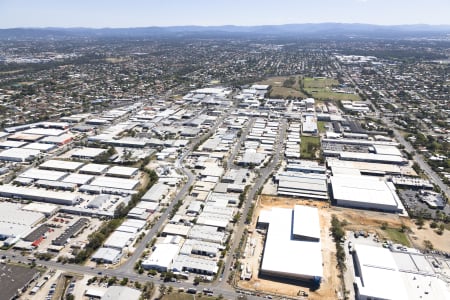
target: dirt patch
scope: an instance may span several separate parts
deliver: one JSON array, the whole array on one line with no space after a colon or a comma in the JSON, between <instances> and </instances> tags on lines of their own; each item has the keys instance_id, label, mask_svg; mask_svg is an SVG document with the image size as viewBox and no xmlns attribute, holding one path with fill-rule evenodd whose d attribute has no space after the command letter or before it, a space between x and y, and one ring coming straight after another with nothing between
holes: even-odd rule
<instances>
[{"instance_id":1,"label":"dirt patch","mask_svg":"<svg viewBox=\"0 0 450 300\"><path fill-rule=\"evenodd\" d=\"M330 235L329 229L332 215L336 215L341 221L347 221L346 230L363 230L370 233L376 233L381 238L388 238L387 234L381 228L382 224L386 225L390 228L399 229L404 225L411 229L411 233L407 235L412 245L418 248L424 248L423 243L424 240L430 240L433 245L436 249L442 250L450 252L450 244L447 243L450 239L450 232L446 229L443 235L438 235L426 224L423 229L418 229L416 225L408 218L397 216L399 215L380 212L359 210L330 206L329 202L307 199L303 199L263 195L258 200L255 206L253 219L249 229L254 230L257 222L257 218L261 210L268 209L274 207L291 208L295 205L304 205L318 207L321 228L322 248L324 271L322 282L320 289L312 292L306 287L294 284L282 283L257 277L260 259L260 253L257 248L255 252L256 259L246 262L252 264L253 275L250 281L239 281L238 286L242 288L254 290L257 292L266 292L294 297L298 295L300 290L309 293L308 299L338 299L338 294L343 295L340 289L342 282L338 275L335 244ZM348 289L352 287L345 287Z\"/></svg>"},{"instance_id":2,"label":"dirt patch","mask_svg":"<svg viewBox=\"0 0 450 300\"><path fill-rule=\"evenodd\" d=\"M425 224L422 229L419 229L413 222L409 228L413 231L410 235L410 239L414 247L422 249L424 248L424 240L428 240L433 244L434 249L450 253L450 231L445 229L442 235L438 235L435 231L436 230L429 227L429 222L425 222Z\"/></svg>"}]
</instances>

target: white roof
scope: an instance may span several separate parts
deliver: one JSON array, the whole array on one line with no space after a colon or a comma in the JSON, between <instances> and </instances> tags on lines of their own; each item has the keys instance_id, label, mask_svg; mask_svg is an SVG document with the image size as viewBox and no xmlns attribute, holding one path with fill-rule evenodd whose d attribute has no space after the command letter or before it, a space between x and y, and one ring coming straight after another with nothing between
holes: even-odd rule
<instances>
[{"instance_id":1,"label":"white roof","mask_svg":"<svg viewBox=\"0 0 450 300\"><path fill-rule=\"evenodd\" d=\"M179 271L179 272L185 269L185 268L205 271L210 273L213 274L217 273L218 269L217 263L213 260L196 257L185 255L178 255L173 264L173 270L175 271Z\"/></svg>"},{"instance_id":2,"label":"white roof","mask_svg":"<svg viewBox=\"0 0 450 300\"><path fill-rule=\"evenodd\" d=\"M123 189L128 190L132 190L139 184L139 180L110 177L96 177L91 183L91 185L112 188Z\"/></svg>"},{"instance_id":3,"label":"white roof","mask_svg":"<svg viewBox=\"0 0 450 300\"><path fill-rule=\"evenodd\" d=\"M138 168L129 167L119 166L113 166L108 170L106 174L114 175L129 176L133 176L138 170Z\"/></svg>"},{"instance_id":4,"label":"white roof","mask_svg":"<svg viewBox=\"0 0 450 300\"><path fill-rule=\"evenodd\" d=\"M56 147L54 146L56 145L41 143L31 143L24 146L23 145L23 149L33 149L43 151L48 151Z\"/></svg>"},{"instance_id":5,"label":"white roof","mask_svg":"<svg viewBox=\"0 0 450 300\"><path fill-rule=\"evenodd\" d=\"M113 262L119 259L121 254L121 251L116 249L100 247L93 255L92 258L94 260L100 260L109 261Z\"/></svg>"},{"instance_id":6,"label":"white roof","mask_svg":"<svg viewBox=\"0 0 450 300\"><path fill-rule=\"evenodd\" d=\"M307 241L292 239L291 231L292 229L292 218L293 216L292 209L280 208L272 208L271 217L264 250L264 254L261 266L261 270L267 273L296 278L300 277L322 277L323 273L321 241Z\"/></svg>"},{"instance_id":7,"label":"white roof","mask_svg":"<svg viewBox=\"0 0 450 300\"><path fill-rule=\"evenodd\" d=\"M298 236L303 238L307 238L320 239L320 227L318 209L315 207L295 205L294 209L293 224L293 232L294 236Z\"/></svg>"},{"instance_id":8,"label":"white roof","mask_svg":"<svg viewBox=\"0 0 450 300\"><path fill-rule=\"evenodd\" d=\"M109 167L109 165L99 164L91 163L89 163L85 165L80 169L80 172L95 173L102 173L106 171Z\"/></svg>"},{"instance_id":9,"label":"white roof","mask_svg":"<svg viewBox=\"0 0 450 300\"><path fill-rule=\"evenodd\" d=\"M143 228L146 224L146 221L140 220L131 219L127 219L121 224L125 226L135 227L139 229L139 230Z\"/></svg>"},{"instance_id":10,"label":"white roof","mask_svg":"<svg viewBox=\"0 0 450 300\"><path fill-rule=\"evenodd\" d=\"M44 170L35 168L31 168L19 175L19 177L37 179L42 179L46 180L57 181L67 175L67 173L65 172L56 171Z\"/></svg>"},{"instance_id":11,"label":"white roof","mask_svg":"<svg viewBox=\"0 0 450 300\"><path fill-rule=\"evenodd\" d=\"M6 202L0 202L0 223L6 223L24 225L31 226L39 221L44 218L44 214L37 212L26 211L22 210L22 205Z\"/></svg>"},{"instance_id":12,"label":"white roof","mask_svg":"<svg viewBox=\"0 0 450 300\"><path fill-rule=\"evenodd\" d=\"M139 290L123 286L110 286L101 298L101 300L120 300L124 299L129 300L139 300L140 298L141 293Z\"/></svg>"},{"instance_id":13,"label":"white roof","mask_svg":"<svg viewBox=\"0 0 450 300\"><path fill-rule=\"evenodd\" d=\"M376 206L378 204L394 208L398 206L395 193L396 192L391 190L386 182L383 178L368 176L351 176L340 175L331 177L331 183L333 192L333 196L337 201L341 200L358 205L358 203L366 203Z\"/></svg>"},{"instance_id":14,"label":"white roof","mask_svg":"<svg viewBox=\"0 0 450 300\"><path fill-rule=\"evenodd\" d=\"M71 156L74 157L81 157L94 158L106 151L107 151L107 149L99 148L92 148L84 147L86 148L78 149L72 152Z\"/></svg>"},{"instance_id":15,"label":"white roof","mask_svg":"<svg viewBox=\"0 0 450 300\"><path fill-rule=\"evenodd\" d=\"M32 158L40 154L40 150L31 149L17 148L11 148L1 151L0 153L0 159L8 160L12 159L24 161Z\"/></svg>"},{"instance_id":16,"label":"white roof","mask_svg":"<svg viewBox=\"0 0 450 300\"><path fill-rule=\"evenodd\" d=\"M386 145L373 145L373 149L374 148L376 153L380 155L389 155L398 156L402 156L402 154L398 148L394 146Z\"/></svg>"},{"instance_id":17,"label":"white roof","mask_svg":"<svg viewBox=\"0 0 450 300\"><path fill-rule=\"evenodd\" d=\"M50 169L61 170L74 171L81 167L84 163L76 162L72 161L56 160L47 160L38 167L42 168L46 168Z\"/></svg>"},{"instance_id":18,"label":"white roof","mask_svg":"<svg viewBox=\"0 0 450 300\"><path fill-rule=\"evenodd\" d=\"M63 181L63 182L79 184L80 185L86 184L91 181L94 177L93 175L81 174L77 173L74 173L70 174L61 180Z\"/></svg>"},{"instance_id":19,"label":"white roof","mask_svg":"<svg viewBox=\"0 0 450 300\"><path fill-rule=\"evenodd\" d=\"M169 269L171 266L173 261L178 254L180 249L180 245L176 244L157 244L155 249L150 256L150 257L142 262L143 267L150 268L154 268Z\"/></svg>"},{"instance_id":20,"label":"white roof","mask_svg":"<svg viewBox=\"0 0 450 300\"><path fill-rule=\"evenodd\" d=\"M16 196L25 199L31 199L39 201L48 202L54 202L60 204L68 205L72 205L80 198L76 193L66 192L60 192L48 190L39 189L28 187L19 187L11 185L0 185L0 195L7 197L14 197Z\"/></svg>"},{"instance_id":21,"label":"white roof","mask_svg":"<svg viewBox=\"0 0 450 300\"><path fill-rule=\"evenodd\" d=\"M130 242L135 236L134 234L130 233L122 232L118 231L114 231L104 243L104 247L111 248L121 249L127 246Z\"/></svg>"},{"instance_id":22,"label":"white roof","mask_svg":"<svg viewBox=\"0 0 450 300\"><path fill-rule=\"evenodd\" d=\"M47 214L51 214L57 210L58 210L58 206L53 204L45 203L40 203L32 202L22 207L22 210L31 211Z\"/></svg>"},{"instance_id":23,"label":"white roof","mask_svg":"<svg viewBox=\"0 0 450 300\"><path fill-rule=\"evenodd\" d=\"M359 244L355 244L354 248L356 253L356 259L359 263L360 269L360 280L356 280L360 294L369 297L381 299L408 299L404 284L400 275L397 271L397 266L391 254L390 250L383 248Z\"/></svg>"},{"instance_id":24,"label":"white roof","mask_svg":"<svg viewBox=\"0 0 450 300\"><path fill-rule=\"evenodd\" d=\"M28 134L44 135L51 136L58 136L66 132L65 130L48 128L30 128L30 129L23 131L23 133Z\"/></svg>"}]
</instances>

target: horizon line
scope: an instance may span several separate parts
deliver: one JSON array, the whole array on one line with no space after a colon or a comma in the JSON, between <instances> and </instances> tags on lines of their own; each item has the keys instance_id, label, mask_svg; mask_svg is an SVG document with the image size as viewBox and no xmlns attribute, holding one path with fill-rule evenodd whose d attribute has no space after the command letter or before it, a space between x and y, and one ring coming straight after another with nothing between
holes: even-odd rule
<instances>
[{"instance_id":1,"label":"horizon line","mask_svg":"<svg viewBox=\"0 0 450 300\"><path fill-rule=\"evenodd\" d=\"M253 27L274 26L280 26L303 25L321 25L330 24L353 25L364 25L380 27L389 27L412 26L422 26L437 27L450 26L450 24L434 24L422 23L388 24L382 24L364 23L354 22L350 23L344 22L308 22L306 23L295 23L273 24L244 25L227 24L217 25L198 25L194 24L178 25L153 25L141 26L119 27L115 27L107 26L103 27L87 26L35 26L13 27L0 27L0 30L21 29L92 29L96 30L107 29L129 29L152 28L165 28L188 27L212 28L215 27L240 27L249 28Z\"/></svg>"}]
</instances>

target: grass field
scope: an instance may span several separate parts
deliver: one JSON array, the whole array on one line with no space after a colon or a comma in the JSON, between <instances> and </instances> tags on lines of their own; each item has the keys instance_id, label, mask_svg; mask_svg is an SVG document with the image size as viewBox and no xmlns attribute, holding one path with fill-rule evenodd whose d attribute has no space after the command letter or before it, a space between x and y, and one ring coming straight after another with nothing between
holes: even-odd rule
<instances>
[{"instance_id":1,"label":"grass field","mask_svg":"<svg viewBox=\"0 0 450 300\"><path fill-rule=\"evenodd\" d=\"M326 132L325 123L324 121L318 121L317 124L319 132L320 133L324 133Z\"/></svg>"},{"instance_id":2,"label":"grass field","mask_svg":"<svg viewBox=\"0 0 450 300\"><path fill-rule=\"evenodd\" d=\"M266 84L271 86L272 88L270 95L271 98L308 98L305 94L300 91L300 87L298 83L300 76L294 75L295 76L276 77L272 77L258 83L259 84ZM283 87L283 83L291 77L295 78L295 84L290 87Z\"/></svg>"},{"instance_id":3,"label":"grass field","mask_svg":"<svg viewBox=\"0 0 450 300\"><path fill-rule=\"evenodd\" d=\"M300 154L302 159L316 159L316 152L321 149L320 148L320 141L319 137L307 136L302 136L301 139L300 150Z\"/></svg>"},{"instance_id":4,"label":"grass field","mask_svg":"<svg viewBox=\"0 0 450 300\"><path fill-rule=\"evenodd\" d=\"M395 243L398 243L406 246L409 247L411 246L409 241L405 233L401 232L399 228L391 228L389 227L383 230L383 232L385 232L387 236L387 238L391 240Z\"/></svg>"},{"instance_id":5,"label":"grass field","mask_svg":"<svg viewBox=\"0 0 450 300\"><path fill-rule=\"evenodd\" d=\"M350 100L354 101L361 100L358 94L351 94L339 93L332 91L332 88L337 86L339 83L336 79L328 78L314 78L306 77L302 79L303 86L305 91L312 95L312 97L318 100L336 100L334 101L343 100Z\"/></svg>"}]
</instances>

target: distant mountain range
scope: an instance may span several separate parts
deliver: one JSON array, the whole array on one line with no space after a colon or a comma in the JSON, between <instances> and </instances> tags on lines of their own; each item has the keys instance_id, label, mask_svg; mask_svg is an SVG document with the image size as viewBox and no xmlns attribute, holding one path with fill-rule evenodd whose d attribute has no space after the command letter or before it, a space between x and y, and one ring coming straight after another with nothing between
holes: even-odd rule
<instances>
[{"instance_id":1,"label":"distant mountain range","mask_svg":"<svg viewBox=\"0 0 450 300\"><path fill-rule=\"evenodd\" d=\"M318 38L323 37L348 37L352 36L369 37L398 37L423 36L436 34L443 35L450 34L450 25L425 25L421 24L411 25L402 25L388 26L364 24L330 23L321 23L315 24L309 23L307 24L271 25L251 26L183 26L161 27L117 28L103 28L99 29L89 28L23 28L0 29L0 38L17 39L32 39L90 37L109 38L116 37L118 38L123 37L136 38L143 37L184 36L188 37L199 36L246 36L250 35L257 36L285 36L314 37Z\"/></svg>"}]
</instances>

